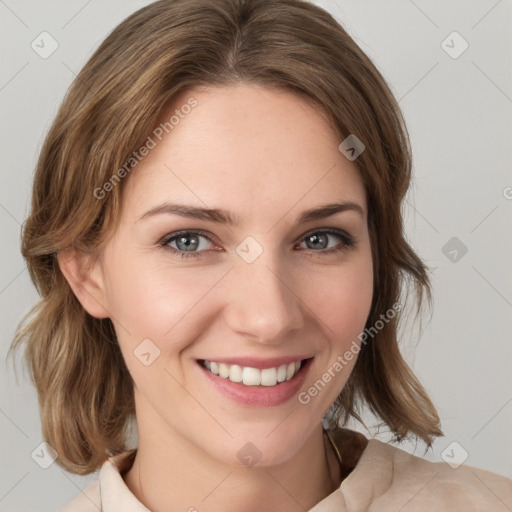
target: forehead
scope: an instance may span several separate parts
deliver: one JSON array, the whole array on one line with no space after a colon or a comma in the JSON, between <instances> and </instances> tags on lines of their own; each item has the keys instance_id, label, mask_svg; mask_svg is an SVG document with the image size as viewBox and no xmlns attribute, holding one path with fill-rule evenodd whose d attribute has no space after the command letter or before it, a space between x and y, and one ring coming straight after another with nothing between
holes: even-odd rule
<instances>
[{"instance_id":1,"label":"forehead","mask_svg":"<svg viewBox=\"0 0 512 512\"><path fill-rule=\"evenodd\" d=\"M344 157L338 149L341 140L320 110L296 94L251 85L241 84L236 86L194 89L178 97L172 106L163 113L159 121L163 135L161 140L154 136L155 146L138 164L127 182L123 204L135 215L140 214L142 210L164 201L183 201L200 206L221 207L239 212L242 220L253 216L264 217L268 214L270 222L280 210L289 210L299 205L302 210L322 202L357 201L366 210L364 186L355 165ZM183 107L195 103L193 109Z\"/></svg>"}]
</instances>

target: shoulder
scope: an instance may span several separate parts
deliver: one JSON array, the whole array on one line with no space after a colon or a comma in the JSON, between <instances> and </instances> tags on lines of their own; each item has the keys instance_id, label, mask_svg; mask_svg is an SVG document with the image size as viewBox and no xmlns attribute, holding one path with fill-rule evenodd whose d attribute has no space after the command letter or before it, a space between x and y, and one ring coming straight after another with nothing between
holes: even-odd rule
<instances>
[{"instance_id":1,"label":"shoulder","mask_svg":"<svg viewBox=\"0 0 512 512\"><path fill-rule=\"evenodd\" d=\"M398 448L375 440L370 442L372 459L380 460L381 466L388 467L393 478L383 496L387 499L407 499L408 510L429 510L436 506L440 506L468 511L491 510L497 512L503 510L509 510L512 505L512 480L484 470L464 465L453 468L445 462L432 462L406 452Z\"/></svg>"},{"instance_id":2,"label":"shoulder","mask_svg":"<svg viewBox=\"0 0 512 512\"><path fill-rule=\"evenodd\" d=\"M148 510L141 505L131 493L122 478L122 474L130 468L134 461L136 450L132 449L110 457L103 464L99 473L99 478L85 489L73 500L65 506L58 512L96 512L105 510L142 511L146 512Z\"/></svg>"},{"instance_id":3,"label":"shoulder","mask_svg":"<svg viewBox=\"0 0 512 512\"><path fill-rule=\"evenodd\" d=\"M495 512L508 511L512 510L512 480L484 470L464 465L459 466L455 469L444 462L431 462L394 446L372 439L362 448L360 457L352 471L342 483L340 489L346 501L355 500L359 505L360 501L384 511L403 508L410 512L426 512L432 510L463 510L467 512L489 510ZM360 437L355 437L359 446L364 446Z\"/></svg>"},{"instance_id":4,"label":"shoulder","mask_svg":"<svg viewBox=\"0 0 512 512\"><path fill-rule=\"evenodd\" d=\"M85 489L74 499L58 511L60 512L97 512L102 510L100 487L100 482L97 480L91 484Z\"/></svg>"}]
</instances>

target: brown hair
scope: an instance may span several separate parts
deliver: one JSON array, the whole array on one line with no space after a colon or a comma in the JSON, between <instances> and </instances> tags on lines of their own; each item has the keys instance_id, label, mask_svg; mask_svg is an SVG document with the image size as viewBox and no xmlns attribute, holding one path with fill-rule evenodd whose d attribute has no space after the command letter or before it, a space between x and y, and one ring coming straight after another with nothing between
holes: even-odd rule
<instances>
[{"instance_id":1,"label":"brown hair","mask_svg":"<svg viewBox=\"0 0 512 512\"><path fill-rule=\"evenodd\" d=\"M418 308L431 295L427 269L404 238L401 206L411 178L411 154L408 137L400 110L381 74L341 26L325 11L303 0L160 0L134 13L113 30L74 80L48 133L40 155L34 179L31 212L23 228L22 251L41 300L19 326L11 350L26 341L25 354L39 397L44 438L58 451L60 465L75 474L94 472L109 455L125 450L128 421L134 413L133 384L122 357L111 320L95 318L85 312L59 268L56 252L72 246L89 253L100 249L118 225L124 179L100 200L95 193L144 143L164 110L178 94L198 85L219 86L241 82L296 92L316 104L330 119L341 140L354 133L367 147L355 162L367 191L374 272L374 295L367 326L374 326L383 313L393 308L410 284L414 288ZM398 441L412 434L430 445L434 436L441 435L438 415L428 396L400 354L397 339L398 314L387 321L370 342L363 344L355 367L333 410L332 426L344 425L365 403L393 432Z\"/></svg>"}]
</instances>

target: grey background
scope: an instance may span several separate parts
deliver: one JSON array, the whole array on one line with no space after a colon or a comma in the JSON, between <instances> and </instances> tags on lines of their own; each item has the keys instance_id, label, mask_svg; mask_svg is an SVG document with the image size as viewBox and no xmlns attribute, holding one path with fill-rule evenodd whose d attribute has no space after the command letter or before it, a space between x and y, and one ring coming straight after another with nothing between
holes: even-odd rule
<instances>
[{"instance_id":1,"label":"grey background","mask_svg":"<svg viewBox=\"0 0 512 512\"><path fill-rule=\"evenodd\" d=\"M426 458L441 461L445 448L456 459L468 455L466 463L512 477L512 333L511 211L512 207L511 142L512 125L511 34L512 7L510 0L435 1L417 0L342 0L317 2L336 16L385 76L402 107L411 136L414 153L415 180L406 207L407 231L412 245L433 269L434 315L419 337L419 331L404 329L403 351L439 409L446 437L437 440ZM0 511L56 511L98 476L80 477L67 474L55 464L44 470L30 457L41 441L36 392L22 371L19 382L4 361L16 324L37 299L19 251L20 226L27 215L32 172L45 134L72 79L108 32L129 14L150 2L139 0L51 0L0 0L0 30L2 61L0 70L1 160L0 219L2 231L0 281L1 340L0 415ZM42 31L48 31L60 46L51 56L44 60L30 46ZM457 58L450 57L440 44L455 30L469 43L468 49ZM462 48L460 39L447 39L452 52ZM414 451L414 446L406 443L405 450Z\"/></svg>"}]
</instances>

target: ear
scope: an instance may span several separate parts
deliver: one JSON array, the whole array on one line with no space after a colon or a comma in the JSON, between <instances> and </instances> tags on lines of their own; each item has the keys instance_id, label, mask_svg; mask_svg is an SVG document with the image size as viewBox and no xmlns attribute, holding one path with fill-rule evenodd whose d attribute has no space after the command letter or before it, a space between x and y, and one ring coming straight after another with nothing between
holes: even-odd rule
<instances>
[{"instance_id":1,"label":"ear","mask_svg":"<svg viewBox=\"0 0 512 512\"><path fill-rule=\"evenodd\" d=\"M97 318L108 318L111 316L105 306L106 302L106 296L104 286L103 277L100 266L100 262L90 254L85 253L73 248L60 251L57 255L59 266L64 276L68 282L78 300L89 314Z\"/></svg>"}]
</instances>

